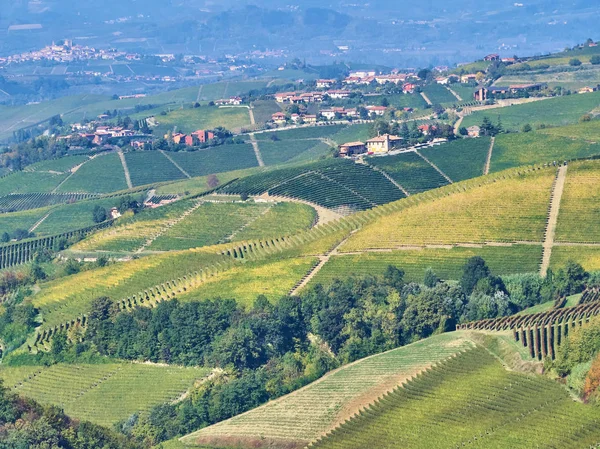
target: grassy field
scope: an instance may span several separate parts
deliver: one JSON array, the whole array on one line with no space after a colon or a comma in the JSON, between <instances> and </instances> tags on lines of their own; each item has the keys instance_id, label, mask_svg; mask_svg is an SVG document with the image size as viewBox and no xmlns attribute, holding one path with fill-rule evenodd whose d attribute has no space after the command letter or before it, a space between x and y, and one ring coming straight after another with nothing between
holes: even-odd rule
<instances>
[{"instance_id":1,"label":"grassy field","mask_svg":"<svg viewBox=\"0 0 600 449\"><path fill-rule=\"evenodd\" d=\"M478 248L469 248L457 247L450 249L438 249L434 248L405 250L381 253L365 253L353 255L341 255L332 257L323 267L313 279L310 284L329 284L335 279L342 279L347 276L383 275L389 264L405 270L405 280L413 282L423 282L425 271L431 267L440 278L448 280L458 280L462 274L462 268L469 258L475 256L482 256L494 274L499 275L532 272L538 272L542 254L542 247L531 245L515 245L510 247L500 247L486 246Z\"/></svg>"},{"instance_id":2,"label":"grassy field","mask_svg":"<svg viewBox=\"0 0 600 449\"><path fill-rule=\"evenodd\" d=\"M575 69L567 65L563 67L555 67L542 71L534 67L532 71L517 72L509 69L506 74L496 81L494 85L503 86L518 84L541 83L547 84L550 87L560 87L574 91L586 86L596 86L600 81L600 67L591 65L584 65Z\"/></svg>"},{"instance_id":3,"label":"grassy field","mask_svg":"<svg viewBox=\"0 0 600 449\"><path fill-rule=\"evenodd\" d=\"M316 139L326 138L332 136L348 127L344 125L327 125L325 126L312 126L279 131L265 132L256 134L256 139L260 141L264 140L268 141L272 141L272 136L274 132L278 139L282 141L287 140Z\"/></svg>"},{"instance_id":4,"label":"grassy field","mask_svg":"<svg viewBox=\"0 0 600 449\"><path fill-rule=\"evenodd\" d=\"M2 233L5 232L12 234L15 230L20 229L28 230L44 216L49 212L51 208L43 208L41 209L36 209L11 213L6 213L0 214L0 229Z\"/></svg>"},{"instance_id":5,"label":"grassy field","mask_svg":"<svg viewBox=\"0 0 600 449\"><path fill-rule=\"evenodd\" d=\"M361 360L353 364L347 365L298 391L266 404L247 413L206 428L184 437L184 443L201 446L207 442L212 447L242 444L246 447L266 447L270 444L274 447L301 447L352 415L384 393L393 389L400 383L435 363L439 362L462 350L471 347L472 343L460 333L452 333L437 336L420 342Z\"/></svg>"},{"instance_id":6,"label":"grassy field","mask_svg":"<svg viewBox=\"0 0 600 449\"><path fill-rule=\"evenodd\" d=\"M223 145L205 150L201 150L193 152L177 152L167 153L171 159L172 159L188 173L192 176L204 176L212 174L244 169L259 166L252 146L248 144L237 144L235 145Z\"/></svg>"},{"instance_id":7,"label":"grassy field","mask_svg":"<svg viewBox=\"0 0 600 449\"><path fill-rule=\"evenodd\" d=\"M164 185L159 186L156 190L157 195L178 194L197 194L205 192L212 189L208 184L208 176L199 176L194 178L177 181ZM222 173L218 173L217 179L220 185L224 184L238 178L254 174L262 169L254 166L253 168L230 171Z\"/></svg>"},{"instance_id":8,"label":"grassy field","mask_svg":"<svg viewBox=\"0 0 600 449\"><path fill-rule=\"evenodd\" d=\"M473 95L476 88L465 84L456 83L448 86L462 98L463 102L469 102L474 100ZM457 102L459 100L454 100Z\"/></svg>"},{"instance_id":9,"label":"grassy field","mask_svg":"<svg viewBox=\"0 0 600 449\"><path fill-rule=\"evenodd\" d=\"M359 124L355 125L349 126L340 130L336 133L328 137L332 140L335 141L338 145L350 142L359 141L364 142L370 138L370 124Z\"/></svg>"},{"instance_id":10,"label":"grassy field","mask_svg":"<svg viewBox=\"0 0 600 449\"><path fill-rule=\"evenodd\" d=\"M250 119L247 107L225 107L203 106L199 108L193 108L173 109L165 115L155 115L158 126L153 130L154 134L161 136L169 131L176 131L186 133L190 133L200 129L212 129L221 126L231 130L238 130L244 127L250 126Z\"/></svg>"},{"instance_id":11,"label":"grassy field","mask_svg":"<svg viewBox=\"0 0 600 449\"><path fill-rule=\"evenodd\" d=\"M554 136L537 132L529 133L501 134L496 137L490 165L490 171L500 171L508 168L539 163L549 163L600 154L600 145L587 142L583 140L577 140L566 137Z\"/></svg>"},{"instance_id":12,"label":"grassy field","mask_svg":"<svg viewBox=\"0 0 600 449\"><path fill-rule=\"evenodd\" d=\"M107 193L127 189L127 185L124 170L118 155L115 152L110 154L100 155L82 165L77 171L62 184L58 190L60 192L77 192L100 193Z\"/></svg>"},{"instance_id":13,"label":"grassy field","mask_svg":"<svg viewBox=\"0 0 600 449\"><path fill-rule=\"evenodd\" d=\"M316 258L308 257L304 258L294 258L274 261L250 262L219 273L205 281L199 288L179 296L180 301L220 298L234 298L238 303L250 306L259 295L265 295L270 301L275 301L288 294L301 279L317 262Z\"/></svg>"},{"instance_id":14,"label":"grassy field","mask_svg":"<svg viewBox=\"0 0 600 449\"><path fill-rule=\"evenodd\" d=\"M295 203L279 203L272 207L264 214L259 216L253 221L237 232L233 240L240 241L258 239L265 239L296 234L301 231L310 228L316 217L316 211L311 207L303 204Z\"/></svg>"},{"instance_id":15,"label":"grassy field","mask_svg":"<svg viewBox=\"0 0 600 449\"><path fill-rule=\"evenodd\" d=\"M542 242L554 177L554 171L549 169L510 178L425 202L398 212L394 212L376 219L354 234L343 247L343 251L352 251L370 248L392 248L409 245L529 241Z\"/></svg>"},{"instance_id":16,"label":"grassy field","mask_svg":"<svg viewBox=\"0 0 600 449\"><path fill-rule=\"evenodd\" d=\"M598 413L594 407L575 402L561 385L547 378L508 371L495 357L481 347L449 360L376 401L354 418L311 445L316 449L326 448L353 449L369 447L391 447L432 448L469 446L475 448L542 447L580 448L595 445L600 438L600 431L596 424Z\"/></svg>"},{"instance_id":17,"label":"grassy field","mask_svg":"<svg viewBox=\"0 0 600 449\"><path fill-rule=\"evenodd\" d=\"M422 149L420 152L455 182L480 176L483 174L484 168L486 162L490 144L490 138L484 137L476 139L462 139L438 146Z\"/></svg>"},{"instance_id":18,"label":"grassy field","mask_svg":"<svg viewBox=\"0 0 600 449\"><path fill-rule=\"evenodd\" d=\"M579 95L573 95L553 98L546 100L485 111L478 111L466 117L463 122L463 126L467 127L481 124L484 117L488 117L495 123L500 116L504 128L512 130L520 130L524 123L528 123L535 127L540 124L560 126L577 123L581 116L597 108L600 103L600 91L591 94Z\"/></svg>"},{"instance_id":19,"label":"grassy field","mask_svg":"<svg viewBox=\"0 0 600 449\"><path fill-rule=\"evenodd\" d=\"M600 228L597 223L600 212L600 161L587 161L585 162L575 162L570 164L567 171L567 178L562 198L555 239L556 241L569 242L600 243Z\"/></svg>"},{"instance_id":20,"label":"grassy field","mask_svg":"<svg viewBox=\"0 0 600 449\"><path fill-rule=\"evenodd\" d=\"M258 100L252 103L252 107L255 120L258 123L265 123L271 120L272 114L279 112L282 110L279 105L275 101L271 100Z\"/></svg>"},{"instance_id":21,"label":"grassy field","mask_svg":"<svg viewBox=\"0 0 600 449\"><path fill-rule=\"evenodd\" d=\"M110 364L80 365L57 364L49 367L5 368L0 369L0 376L12 391L35 400L41 403L59 406L71 417L90 421L99 425L111 426L117 422L128 418L134 413L139 412L143 414L149 411L153 406L177 399L191 387L195 381L203 378L208 374L208 370L203 368L182 368L174 366L160 366L126 363L112 363Z\"/></svg>"}]
</instances>

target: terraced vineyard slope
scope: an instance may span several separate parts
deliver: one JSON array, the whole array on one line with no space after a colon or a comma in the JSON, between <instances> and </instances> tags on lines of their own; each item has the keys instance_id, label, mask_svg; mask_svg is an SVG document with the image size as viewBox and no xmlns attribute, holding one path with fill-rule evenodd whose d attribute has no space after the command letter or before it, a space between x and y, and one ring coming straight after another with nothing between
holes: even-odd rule
<instances>
[{"instance_id":1,"label":"terraced vineyard slope","mask_svg":"<svg viewBox=\"0 0 600 449\"><path fill-rule=\"evenodd\" d=\"M600 415L595 408L574 402L560 385L546 378L509 372L491 355L483 349L471 350L437 366L389 394L383 396L361 413L309 447L318 448L362 449L366 447L448 448L465 446L478 448L539 447L578 448L595 446L600 440L600 429L597 424Z\"/></svg>"},{"instance_id":2,"label":"terraced vineyard slope","mask_svg":"<svg viewBox=\"0 0 600 449\"><path fill-rule=\"evenodd\" d=\"M300 390L246 413L186 436L182 440L186 445L233 446L241 443L246 447L269 447L273 445L279 447L300 448L352 415L379 396L435 363L443 360L460 351L471 347L472 343L462 333L453 333L438 336L407 346L367 358L341 368L327 375L320 380Z\"/></svg>"}]
</instances>

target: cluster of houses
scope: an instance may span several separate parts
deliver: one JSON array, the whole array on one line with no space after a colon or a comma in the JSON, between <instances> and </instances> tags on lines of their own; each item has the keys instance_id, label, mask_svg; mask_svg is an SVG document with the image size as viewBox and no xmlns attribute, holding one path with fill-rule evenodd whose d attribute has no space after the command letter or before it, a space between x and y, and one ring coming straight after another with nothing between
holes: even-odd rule
<instances>
[{"instance_id":1,"label":"cluster of houses","mask_svg":"<svg viewBox=\"0 0 600 449\"><path fill-rule=\"evenodd\" d=\"M215 135L213 132L205 130L198 130L190 134L176 133L171 135L165 133L164 138L171 141L176 144L180 144L188 146L197 146L198 144L207 143L209 140L214 139Z\"/></svg>"},{"instance_id":2,"label":"cluster of houses","mask_svg":"<svg viewBox=\"0 0 600 449\"><path fill-rule=\"evenodd\" d=\"M417 80L417 75L413 73L399 73L395 70L390 74L378 74L374 71L352 71L342 82L347 85L369 85L375 82L380 85L384 85L388 83L398 84L402 84L412 79Z\"/></svg>"},{"instance_id":3,"label":"cluster of houses","mask_svg":"<svg viewBox=\"0 0 600 449\"><path fill-rule=\"evenodd\" d=\"M348 90L331 90L324 92L308 92L304 93L290 92L283 92L275 94L275 99L277 103L292 104L297 104L318 103L323 102L326 96L332 99L348 99L352 94L352 92Z\"/></svg>"},{"instance_id":4,"label":"cluster of houses","mask_svg":"<svg viewBox=\"0 0 600 449\"><path fill-rule=\"evenodd\" d=\"M96 126L96 122L92 122L86 125L83 125L79 123L72 124L71 128L74 134L65 136L60 136L58 140L69 140L75 135L87 139L96 145L104 145L110 138L125 137L132 137L138 133L134 130L119 126Z\"/></svg>"},{"instance_id":5,"label":"cluster of houses","mask_svg":"<svg viewBox=\"0 0 600 449\"><path fill-rule=\"evenodd\" d=\"M215 101L214 104L217 106L237 106L242 105L243 101L243 99L242 98L238 96L234 96L227 99L220 99Z\"/></svg>"},{"instance_id":6,"label":"cluster of houses","mask_svg":"<svg viewBox=\"0 0 600 449\"><path fill-rule=\"evenodd\" d=\"M295 124L304 123L309 124L317 122L318 118L316 114L294 113L289 116L289 120ZM288 120L288 116L283 112L277 112L271 115L271 121L278 125L285 125Z\"/></svg>"},{"instance_id":7,"label":"cluster of houses","mask_svg":"<svg viewBox=\"0 0 600 449\"><path fill-rule=\"evenodd\" d=\"M543 83L531 83L529 84L519 84L511 85L506 87L496 86L487 87L481 86L474 92L474 99L477 101L485 101L492 95L515 95L521 93L527 92L527 93L539 91L547 86Z\"/></svg>"}]
</instances>

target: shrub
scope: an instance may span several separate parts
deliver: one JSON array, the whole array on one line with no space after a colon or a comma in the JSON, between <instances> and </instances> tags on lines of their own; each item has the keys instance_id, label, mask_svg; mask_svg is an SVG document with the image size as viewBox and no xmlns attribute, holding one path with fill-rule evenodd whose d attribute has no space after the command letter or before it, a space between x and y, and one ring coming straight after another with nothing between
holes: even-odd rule
<instances>
[{"instance_id":1,"label":"shrub","mask_svg":"<svg viewBox=\"0 0 600 449\"><path fill-rule=\"evenodd\" d=\"M575 66L573 67L581 66L582 64L582 63L579 59L575 58L574 58L570 60L569 63L570 66Z\"/></svg>"},{"instance_id":2,"label":"shrub","mask_svg":"<svg viewBox=\"0 0 600 449\"><path fill-rule=\"evenodd\" d=\"M600 65L600 55L594 55L596 56L592 56L590 60L590 63L594 65Z\"/></svg>"}]
</instances>

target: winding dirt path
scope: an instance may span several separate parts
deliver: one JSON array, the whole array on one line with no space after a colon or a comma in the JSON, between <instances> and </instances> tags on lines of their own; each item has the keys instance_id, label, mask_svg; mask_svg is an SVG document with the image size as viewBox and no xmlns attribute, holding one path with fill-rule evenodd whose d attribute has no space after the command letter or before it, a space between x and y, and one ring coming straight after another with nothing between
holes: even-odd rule
<instances>
[{"instance_id":1,"label":"winding dirt path","mask_svg":"<svg viewBox=\"0 0 600 449\"><path fill-rule=\"evenodd\" d=\"M567 170L568 166L564 165L559 168L556 180L553 188L547 226L543 246L543 253L540 271L541 277L546 275L550 264L552 249L553 248L557 222L560 210L560 204L566 179Z\"/></svg>"},{"instance_id":2,"label":"winding dirt path","mask_svg":"<svg viewBox=\"0 0 600 449\"><path fill-rule=\"evenodd\" d=\"M259 167L264 167L265 165L261 155L257 140L256 139L254 133L250 133L252 134L249 134L250 140L250 142L253 148Z\"/></svg>"}]
</instances>

